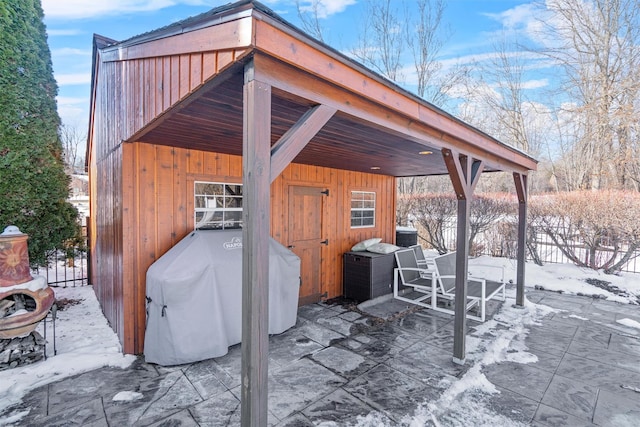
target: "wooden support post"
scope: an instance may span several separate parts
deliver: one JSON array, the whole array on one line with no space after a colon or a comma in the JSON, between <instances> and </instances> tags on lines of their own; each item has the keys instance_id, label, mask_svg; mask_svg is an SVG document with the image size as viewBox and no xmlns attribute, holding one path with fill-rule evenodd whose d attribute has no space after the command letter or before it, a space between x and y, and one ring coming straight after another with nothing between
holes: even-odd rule
<instances>
[{"instance_id":1,"label":"wooden support post","mask_svg":"<svg viewBox=\"0 0 640 427\"><path fill-rule=\"evenodd\" d=\"M243 119L243 265L242 280L242 318L241 407L241 423L243 427L262 427L267 425L268 367L268 304L270 209L270 145L271 123L271 85L255 80L254 65L251 61L245 68Z\"/></svg>"},{"instance_id":2,"label":"wooden support post","mask_svg":"<svg viewBox=\"0 0 640 427\"><path fill-rule=\"evenodd\" d=\"M527 186L527 175L515 172L513 173L518 201L518 228L517 251L517 271L516 282L517 286L516 299L516 305L520 306L524 305L525 272L526 254L527 222L528 191Z\"/></svg>"},{"instance_id":3,"label":"wooden support post","mask_svg":"<svg viewBox=\"0 0 640 427\"><path fill-rule=\"evenodd\" d=\"M483 162L458 153L448 149L443 149L442 153L455 191L458 202L456 250L455 306L454 321L454 342L453 361L458 364L464 364L466 355L465 345L466 335L467 276L468 270L469 245L468 241L471 198L483 169Z\"/></svg>"},{"instance_id":4,"label":"wooden support post","mask_svg":"<svg viewBox=\"0 0 640 427\"><path fill-rule=\"evenodd\" d=\"M456 248L456 267L455 290L454 337L454 344L453 359L456 364L464 364L466 355L465 340L466 342L466 312L467 290L468 260L469 247L468 242L469 227L470 215L469 211L471 200L464 199L458 199L457 225Z\"/></svg>"}]
</instances>

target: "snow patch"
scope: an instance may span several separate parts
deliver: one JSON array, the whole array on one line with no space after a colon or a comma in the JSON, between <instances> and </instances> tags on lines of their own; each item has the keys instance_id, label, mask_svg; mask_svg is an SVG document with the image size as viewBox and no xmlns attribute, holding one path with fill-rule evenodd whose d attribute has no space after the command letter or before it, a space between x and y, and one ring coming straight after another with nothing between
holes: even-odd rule
<instances>
[{"instance_id":1,"label":"snow patch","mask_svg":"<svg viewBox=\"0 0 640 427\"><path fill-rule=\"evenodd\" d=\"M620 302L627 304L638 304L640 300L640 274L632 273L605 274L602 270L597 271L571 264L546 264L540 267L534 263L528 262L525 269L525 282L527 287L538 288L551 291L574 295L593 296L611 301ZM507 282L516 283L517 262L511 259L486 256L481 256L469 260L469 270L471 275L479 277L491 277L496 275L496 267L505 267L505 278ZM588 283L608 282L610 290Z\"/></svg>"},{"instance_id":2,"label":"snow patch","mask_svg":"<svg viewBox=\"0 0 640 427\"><path fill-rule=\"evenodd\" d=\"M499 362L533 363L537 362L537 356L526 351L525 339L529 332L529 326L540 324L545 316L560 311L550 307L526 301L524 307L515 307L514 291L509 291L510 296L494 318L478 326L472 335L467 336L467 362L472 365L458 381L443 380L440 385L446 388L437 401L423 402L412 415L407 415L401 420L400 426L421 427L425 425L443 426L448 425L498 425L521 426L525 425L493 411L487 405L487 396L501 392L486 377L482 371L487 366ZM396 425L379 412L373 412L364 417L359 417L355 427L382 427ZM336 423L321 423L322 427L334 427Z\"/></svg>"},{"instance_id":3,"label":"snow patch","mask_svg":"<svg viewBox=\"0 0 640 427\"><path fill-rule=\"evenodd\" d=\"M623 318L625 319L620 319L616 321L616 322L625 326L635 328L640 329L640 322L627 318Z\"/></svg>"},{"instance_id":4,"label":"snow patch","mask_svg":"<svg viewBox=\"0 0 640 427\"><path fill-rule=\"evenodd\" d=\"M92 286L53 288L57 300L67 299L82 300L81 304L65 306L65 310L58 310L56 324L56 338L57 356L53 354L53 336L52 321L47 321L47 359L33 364L6 370L0 372L0 412L20 402L23 396L31 390L58 380L107 366L126 368L137 358L131 355L123 355L119 340L104 318ZM12 414L0 420L0 425L13 423L20 414ZM44 322L40 322L36 330L44 337ZM21 413L21 417L27 414ZM13 421L7 421L10 417Z\"/></svg>"},{"instance_id":5,"label":"snow patch","mask_svg":"<svg viewBox=\"0 0 640 427\"><path fill-rule=\"evenodd\" d=\"M124 402L134 401L143 398L143 394L138 392L130 391L122 391L118 393L112 398L113 401Z\"/></svg>"}]
</instances>

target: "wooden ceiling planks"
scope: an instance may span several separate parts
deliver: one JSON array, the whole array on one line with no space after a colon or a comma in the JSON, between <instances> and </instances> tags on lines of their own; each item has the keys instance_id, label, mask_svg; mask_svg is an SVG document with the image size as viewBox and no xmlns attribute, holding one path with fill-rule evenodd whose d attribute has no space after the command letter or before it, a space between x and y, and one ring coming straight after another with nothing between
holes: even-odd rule
<instances>
[{"instance_id":1,"label":"wooden ceiling planks","mask_svg":"<svg viewBox=\"0 0 640 427\"><path fill-rule=\"evenodd\" d=\"M359 121L343 113L337 113L318 133L295 159L296 163L396 176L410 176L447 173L438 149L430 148L434 155L420 157L419 152L429 148L389 132L385 132L363 121ZM234 76L171 116L160 125L138 139L145 142L240 155L242 144L242 95L241 76ZM288 130L313 106L313 102L290 94L283 96L282 92L276 92L272 97L272 145ZM372 170L373 166L381 169Z\"/></svg>"}]
</instances>

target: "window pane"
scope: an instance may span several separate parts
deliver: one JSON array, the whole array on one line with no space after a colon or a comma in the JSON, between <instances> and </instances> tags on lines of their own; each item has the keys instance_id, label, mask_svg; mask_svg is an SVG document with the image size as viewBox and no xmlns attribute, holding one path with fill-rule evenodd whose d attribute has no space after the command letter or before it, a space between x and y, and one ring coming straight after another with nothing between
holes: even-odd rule
<instances>
[{"instance_id":1,"label":"window pane","mask_svg":"<svg viewBox=\"0 0 640 427\"><path fill-rule=\"evenodd\" d=\"M351 227L370 227L375 225L375 192L351 191Z\"/></svg>"},{"instance_id":2,"label":"window pane","mask_svg":"<svg viewBox=\"0 0 640 427\"><path fill-rule=\"evenodd\" d=\"M203 220L202 222L205 213L200 211L196 211L195 214L196 229L197 227L198 229L198 225L203 222Z\"/></svg>"},{"instance_id":3,"label":"window pane","mask_svg":"<svg viewBox=\"0 0 640 427\"><path fill-rule=\"evenodd\" d=\"M224 227L225 229L230 228L241 228L242 220L242 212L238 211L234 211L236 212L226 212L225 215Z\"/></svg>"},{"instance_id":4,"label":"window pane","mask_svg":"<svg viewBox=\"0 0 640 427\"><path fill-rule=\"evenodd\" d=\"M195 193L201 195L222 195L224 190L222 185L217 183L213 183L195 182Z\"/></svg>"},{"instance_id":5,"label":"window pane","mask_svg":"<svg viewBox=\"0 0 640 427\"><path fill-rule=\"evenodd\" d=\"M242 208L242 198L240 197L229 197L227 198L226 199L226 207L229 208Z\"/></svg>"},{"instance_id":6,"label":"window pane","mask_svg":"<svg viewBox=\"0 0 640 427\"><path fill-rule=\"evenodd\" d=\"M225 195L232 196L242 196L242 185L231 185L227 184L225 187L226 193L225 191Z\"/></svg>"},{"instance_id":7,"label":"window pane","mask_svg":"<svg viewBox=\"0 0 640 427\"><path fill-rule=\"evenodd\" d=\"M212 229L241 228L242 224L242 185L236 184L202 182L194 182L194 205L195 209L194 216L196 229Z\"/></svg>"}]
</instances>

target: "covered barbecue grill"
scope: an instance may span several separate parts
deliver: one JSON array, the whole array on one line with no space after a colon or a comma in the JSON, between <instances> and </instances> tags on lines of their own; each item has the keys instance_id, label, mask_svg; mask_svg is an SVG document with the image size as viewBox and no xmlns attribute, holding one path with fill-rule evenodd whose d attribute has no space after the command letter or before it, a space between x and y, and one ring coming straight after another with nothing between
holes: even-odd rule
<instances>
[{"instance_id":1,"label":"covered barbecue grill","mask_svg":"<svg viewBox=\"0 0 640 427\"><path fill-rule=\"evenodd\" d=\"M227 353L228 347L241 341L242 250L242 230L197 230L187 236L151 265L147 272L147 321L144 347L145 361L165 365L176 365L221 356ZM274 240L270 238L269 277L269 334L280 334L296 324L300 275L300 258Z\"/></svg>"}]
</instances>

